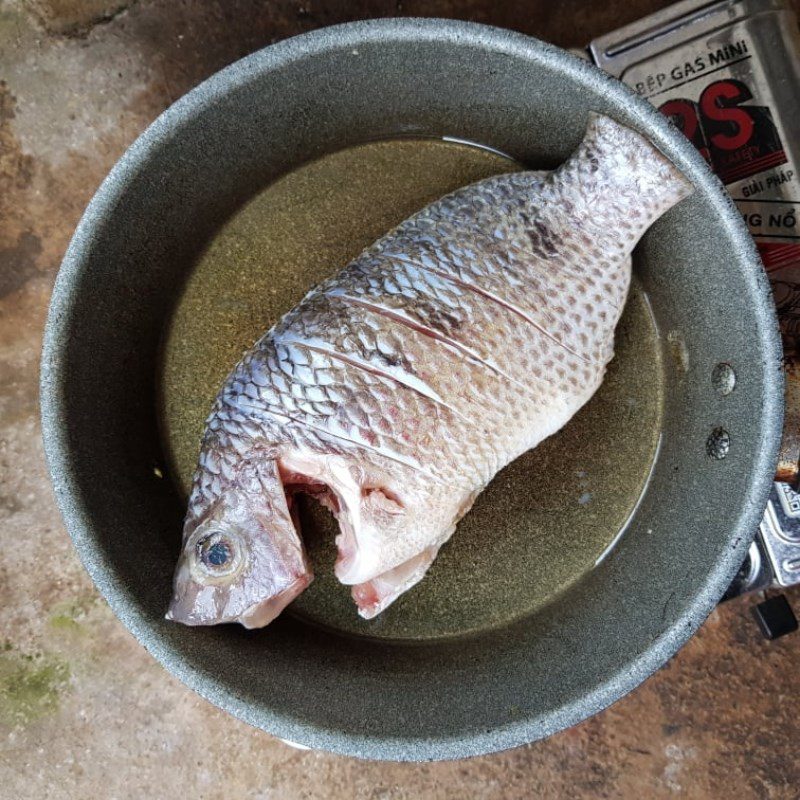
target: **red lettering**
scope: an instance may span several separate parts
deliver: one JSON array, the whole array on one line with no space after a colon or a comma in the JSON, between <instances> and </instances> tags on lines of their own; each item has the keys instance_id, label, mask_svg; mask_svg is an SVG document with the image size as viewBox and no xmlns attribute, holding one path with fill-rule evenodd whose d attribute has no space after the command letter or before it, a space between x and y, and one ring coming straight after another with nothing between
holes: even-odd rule
<instances>
[{"instance_id":1,"label":"red lettering","mask_svg":"<svg viewBox=\"0 0 800 800\"><path fill-rule=\"evenodd\" d=\"M697 103L684 98L676 98L665 102L658 109L674 123L699 151L705 160L711 164L711 157L709 152L698 112Z\"/></svg>"},{"instance_id":2,"label":"red lettering","mask_svg":"<svg viewBox=\"0 0 800 800\"><path fill-rule=\"evenodd\" d=\"M671 118L674 123L681 129L683 133L690 141L694 142L699 124L699 119L694 104L687 100L683 99L674 99L666 102L658 108L665 115Z\"/></svg>"},{"instance_id":3,"label":"red lettering","mask_svg":"<svg viewBox=\"0 0 800 800\"><path fill-rule=\"evenodd\" d=\"M712 143L717 147L724 150L735 150L746 144L751 138L754 127L753 119L746 110L738 107L735 103L750 99L737 85L728 81L718 81L708 86L700 96L700 104L701 112L705 118L719 122L723 122L734 126L736 133L715 133L710 138ZM734 101L731 106L726 101Z\"/></svg>"}]
</instances>

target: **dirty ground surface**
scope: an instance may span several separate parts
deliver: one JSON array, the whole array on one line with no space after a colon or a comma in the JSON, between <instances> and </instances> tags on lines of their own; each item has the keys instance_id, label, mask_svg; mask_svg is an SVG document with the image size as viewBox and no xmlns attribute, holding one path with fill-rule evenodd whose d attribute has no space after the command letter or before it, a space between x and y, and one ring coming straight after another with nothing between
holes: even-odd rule
<instances>
[{"instance_id":1,"label":"dirty ground surface","mask_svg":"<svg viewBox=\"0 0 800 800\"><path fill-rule=\"evenodd\" d=\"M173 679L137 644L98 597L73 552L53 502L40 445L37 392L38 359L47 302L59 262L83 208L114 161L160 111L212 72L249 52L294 33L349 19L407 14L460 17L514 28L571 47L664 5L658 0L531 2L459 0L207 0L0 0L0 555L0 796L11 798L357 798L626 798L796 798L800 796L800 634L770 645L761 639L743 601L721 607L674 660L636 691L604 713L550 740L503 754L444 764L386 765L297 750L216 710Z\"/></svg>"}]
</instances>

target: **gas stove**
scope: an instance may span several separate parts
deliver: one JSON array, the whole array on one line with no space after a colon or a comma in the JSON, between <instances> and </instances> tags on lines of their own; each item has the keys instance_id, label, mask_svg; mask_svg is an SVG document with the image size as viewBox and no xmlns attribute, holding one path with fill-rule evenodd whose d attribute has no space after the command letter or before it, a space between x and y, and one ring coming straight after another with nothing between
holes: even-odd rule
<instances>
[{"instance_id":1,"label":"gas stove","mask_svg":"<svg viewBox=\"0 0 800 800\"><path fill-rule=\"evenodd\" d=\"M773 288L784 342L787 406L784 440L775 481L762 521L745 560L724 599L758 591L763 597L753 610L765 636L773 639L797 629L797 621L781 589L800 583L800 494L793 487L798 487L800 456L800 35L796 18L784 0L686 0L596 39L579 54L629 85L636 93L652 102L685 133L726 187L752 233Z\"/></svg>"}]
</instances>

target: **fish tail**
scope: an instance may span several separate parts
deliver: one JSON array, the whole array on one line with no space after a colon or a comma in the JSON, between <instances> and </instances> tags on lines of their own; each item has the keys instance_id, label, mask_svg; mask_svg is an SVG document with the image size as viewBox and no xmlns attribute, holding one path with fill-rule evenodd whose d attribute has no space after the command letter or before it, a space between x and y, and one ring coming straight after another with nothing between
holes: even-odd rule
<instances>
[{"instance_id":1,"label":"fish tail","mask_svg":"<svg viewBox=\"0 0 800 800\"><path fill-rule=\"evenodd\" d=\"M584 139L569 159L550 178L558 193L557 199L577 217L595 224L592 233L603 239L616 237L617 243L627 250L631 249L649 226L674 205L692 193L693 185L656 146L639 133L601 114L591 112Z\"/></svg>"},{"instance_id":2,"label":"fish tail","mask_svg":"<svg viewBox=\"0 0 800 800\"><path fill-rule=\"evenodd\" d=\"M673 163L650 141L639 133L606 116L591 111L584 142L589 142L607 165L612 179L620 183L622 188L645 192L656 204L654 211L659 215L693 193L693 185Z\"/></svg>"}]
</instances>

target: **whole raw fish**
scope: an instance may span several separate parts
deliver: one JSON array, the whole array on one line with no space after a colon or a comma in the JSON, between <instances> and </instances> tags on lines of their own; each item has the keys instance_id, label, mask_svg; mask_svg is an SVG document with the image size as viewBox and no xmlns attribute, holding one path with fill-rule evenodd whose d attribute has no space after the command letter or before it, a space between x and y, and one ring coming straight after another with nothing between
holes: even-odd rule
<instances>
[{"instance_id":1,"label":"whole raw fish","mask_svg":"<svg viewBox=\"0 0 800 800\"><path fill-rule=\"evenodd\" d=\"M549 174L522 172L490 178L457 191L428 206L379 240L333 277L316 287L245 354L222 388L209 417L191 494L169 618L193 625L238 621L249 628L267 625L311 582L312 574L292 510L295 491L312 492L333 511L339 521L337 578L350 586L361 616L373 617L420 580L478 494L502 467L561 428L596 391L612 356L614 331L629 289L631 251L648 226L691 191L691 185L650 142L608 118L592 114L583 143L559 169Z\"/></svg>"}]
</instances>

